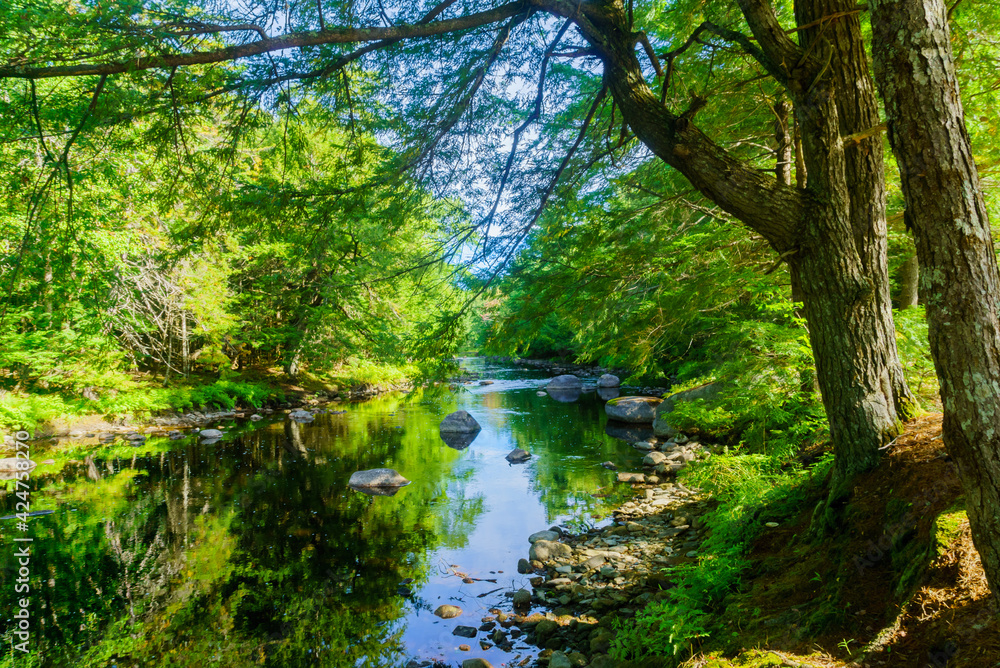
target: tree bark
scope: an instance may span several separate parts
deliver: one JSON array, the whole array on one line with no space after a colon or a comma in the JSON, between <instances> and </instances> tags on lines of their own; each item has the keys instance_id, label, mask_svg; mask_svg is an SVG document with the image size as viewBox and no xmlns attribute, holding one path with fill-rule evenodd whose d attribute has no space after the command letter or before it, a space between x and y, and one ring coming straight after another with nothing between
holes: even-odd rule
<instances>
[{"instance_id":1,"label":"tree bark","mask_svg":"<svg viewBox=\"0 0 1000 668\"><path fill-rule=\"evenodd\" d=\"M899 309L902 310L917 306L919 302L919 292L918 288L919 274L919 262L915 253L911 253L907 257L900 269L900 278L901 290L899 300Z\"/></svg>"},{"instance_id":2,"label":"tree bark","mask_svg":"<svg viewBox=\"0 0 1000 668\"><path fill-rule=\"evenodd\" d=\"M906 207L913 227L920 266L920 288L927 311L931 349L939 379L944 412L943 441L957 466L966 494L966 505L973 537L994 597L1000 593L1000 349L1000 324L998 302L1000 279L990 227L967 131L952 54L946 8L941 0L874 0L872 7L873 39L877 81L885 99L890 141L899 164Z\"/></svg>"},{"instance_id":3,"label":"tree bark","mask_svg":"<svg viewBox=\"0 0 1000 668\"><path fill-rule=\"evenodd\" d=\"M900 420L906 421L915 415L916 401L905 381L896 346L888 271L886 197L883 151L880 134L876 133L856 141L847 141L844 150L844 168L848 185L849 212L856 248L864 270L873 279L878 316L872 325L882 331L880 337L891 342L884 350L895 409ZM799 25L815 25L799 32L800 45L806 50L818 41L831 47L828 75L834 86L840 136L844 138L870 130L880 124L879 105L865 49L858 13L851 13L856 7L854 0L800 0L794 4L796 20Z\"/></svg>"},{"instance_id":4,"label":"tree bark","mask_svg":"<svg viewBox=\"0 0 1000 668\"><path fill-rule=\"evenodd\" d=\"M864 192L885 194L881 172L860 159L850 173L838 110L840 90L835 79L825 75L830 66L839 67L842 59L864 57L855 44L836 47L825 42L810 55L789 39L764 0L739 0L759 46L745 46L782 85L793 102L809 184L804 191L771 178L767 179L733 159L695 127L689 114L675 115L665 108L645 83L621 0L584 4L580 29L604 62L605 80L627 122L642 142L667 163L679 170L699 191L767 239L775 250L786 256L794 282L799 285L836 457L837 480L832 497L840 497L849 479L877 463L881 446L900 432L899 394L904 406L910 402L895 347L895 333L888 304L888 269L872 267L884 258L884 210L878 225L879 207L850 197L854 184L848 178L876 180ZM867 72L867 65L854 65L853 70Z\"/></svg>"}]
</instances>

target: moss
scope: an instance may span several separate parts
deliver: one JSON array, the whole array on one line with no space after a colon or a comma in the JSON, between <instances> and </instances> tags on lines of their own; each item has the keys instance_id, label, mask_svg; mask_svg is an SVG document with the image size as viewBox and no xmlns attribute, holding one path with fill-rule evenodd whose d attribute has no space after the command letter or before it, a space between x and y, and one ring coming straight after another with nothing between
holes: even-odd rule
<instances>
[{"instance_id":1,"label":"moss","mask_svg":"<svg viewBox=\"0 0 1000 668\"><path fill-rule=\"evenodd\" d=\"M945 554L961 534L961 527L967 520L967 513L964 507L964 499L960 499L953 507L943 512L937 517L933 526L933 538L935 543L937 557Z\"/></svg>"}]
</instances>

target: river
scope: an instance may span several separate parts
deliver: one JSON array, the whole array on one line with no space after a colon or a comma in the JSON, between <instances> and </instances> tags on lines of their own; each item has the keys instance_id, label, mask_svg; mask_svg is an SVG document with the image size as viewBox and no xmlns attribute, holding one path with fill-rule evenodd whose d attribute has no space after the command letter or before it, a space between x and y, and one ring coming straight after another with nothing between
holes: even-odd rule
<instances>
[{"instance_id":1,"label":"river","mask_svg":"<svg viewBox=\"0 0 1000 668\"><path fill-rule=\"evenodd\" d=\"M457 625L479 626L492 609L510 610L508 592L531 587L515 566L527 554L529 534L556 525L573 530L600 523L628 491L614 486L614 474L600 465L608 460L625 470L640 468L641 454L607 433L602 400L590 389L575 399L538 394L546 374L468 359L462 365L493 384L466 384L455 390L443 385L384 395L366 402L329 405L343 414L320 414L313 423L297 424L278 414L258 423L236 419L218 426L228 432L220 442L205 445L194 436L177 442L153 437L138 447L80 439L32 444L32 460L55 460L32 472L31 510L55 512L31 518L26 533L12 520L0 521L4 642L15 642L13 612L22 596L30 601L30 657L7 651L0 666L244 666L401 666L412 660L459 664L464 659L481 656L497 666L519 662L538 651L518 641L511 652L451 634ZM393 496L370 496L346 487L351 472L378 467L394 468L413 482ZM436 427L445 415L460 409L470 412L483 427L469 446L458 449L443 442ZM30 592L15 593L17 538L30 537ZM461 617L443 620L431 613L444 602L463 608ZM8 480L0 515L15 513L14 485ZM526 464L509 464L503 457L516 447L533 454Z\"/></svg>"}]
</instances>

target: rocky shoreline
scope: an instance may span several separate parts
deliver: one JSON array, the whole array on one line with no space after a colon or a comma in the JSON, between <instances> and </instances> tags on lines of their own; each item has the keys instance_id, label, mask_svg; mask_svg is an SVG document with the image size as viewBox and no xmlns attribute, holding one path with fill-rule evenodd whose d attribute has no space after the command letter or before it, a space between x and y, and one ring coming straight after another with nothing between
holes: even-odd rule
<instances>
[{"instance_id":1,"label":"rocky shoreline","mask_svg":"<svg viewBox=\"0 0 1000 668\"><path fill-rule=\"evenodd\" d=\"M483 651L495 646L512 653L529 649L524 643L542 649L538 656L517 654L504 665L555 668L612 668L620 663L609 655L614 637L614 620L631 618L649 603L663 599L675 584L663 574L663 568L696 561L702 541L709 535L702 518L713 508L710 497L670 479L680 468L711 457L711 449L680 434L665 441L650 440L632 444L635 448L649 452L644 461L646 473L617 473L618 482L632 485L637 495L612 512L612 524L575 534L556 527L530 535L528 557L519 561L518 572L531 575L532 590L507 591L513 607L513 614L494 608L480 620L480 627L456 626L455 634L475 641ZM492 668L492 664L480 657L464 661L461 668ZM413 660L407 668L444 668L444 664Z\"/></svg>"}]
</instances>

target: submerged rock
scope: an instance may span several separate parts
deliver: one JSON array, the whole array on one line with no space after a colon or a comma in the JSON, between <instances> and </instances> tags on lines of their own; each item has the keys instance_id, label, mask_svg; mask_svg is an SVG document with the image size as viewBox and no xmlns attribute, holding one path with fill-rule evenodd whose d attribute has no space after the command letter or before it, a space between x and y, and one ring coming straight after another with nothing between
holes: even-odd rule
<instances>
[{"instance_id":1,"label":"submerged rock","mask_svg":"<svg viewBox=\"0 0 1000 668\"><path fill-rule=\"evenodd\" d=\"M297 410L290 413L289 416L291 419L297 422L310 422L314 420L315 416L311 412L303 410Z\"/></svg>"},{"instance_id":2,"label":"submerged rock","mask_svg":"<svg viewBox=\"0 0 1000 668\"><path fill-rule=\"evenodd\" d=\"M223 437L223 432L219 430L215 429L204 429L199 432L199 436L204 439L219 439Z\"/></svg>"},{"instance_id":3,"label":"submerged rock","mask_svg":"<svg viewBox=\"0 0 1000 668\"><path fill-rule=\"evenodd\" d=\"M522 449L518 448L508 453L505 458L512 463L520 463L526 461L531 458L531 454Z\"/></svg>"},{"instance_id":4,"label":"submerged rock","mask_svg":"<svg viewBox=\"0 0 1000 668\"><path fill-rule=\"evenodd\" d=\"M396 488L407 485L411 482L393 469L384 468L359 471L352 474L348 484L353 487L385 487Z\"/></svg>"},{"instance_id":5,"label":"submerged rock","mask_svg":"<svg viewBox=\"0 0 1000 668\"><path fill-rule=\"evenodd\" d=\"M459 625L454 629L452 633L457 636L469 638L475 638L478 632L478 629L474 627Z\"/></svg>"},{"instance_id":6,"label":"submerged rock","mask_svg":"<svg viewBox=\"0 0 1000 668\"><path fill-rule=\"evenodd\" d=\"M467 412L463 410L459 410L450 414L444 418L439 427L439 431L442 435L448 433L458 433L465 434L478 433L481 429L479 423Z\"/></svg>"},{"instance_id":7,"label":"submerged rock","mask_svg":"<svg viewBox=\"0 0 1000 668\"><path fill-rule=\"evenodd\" d=\"M622 397L608 401L605 405L605 411L610 418L628 423L652 424L656 416L655 409L663 400L654 397L633 396L629 397Z\"/></svg>"},{"instance_id":8,"label":"submerged rock","mask_svg":"<svg viewBox=\"0 0 1000 668\"><path fill-rule=\"evenodd\" d=\"M444 604L435 609L433 614L443 619L448 619L460 616L463 612L460 607L448 604Z\"/></svg>"}]
</instances>

